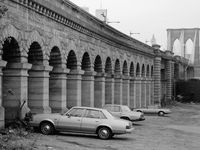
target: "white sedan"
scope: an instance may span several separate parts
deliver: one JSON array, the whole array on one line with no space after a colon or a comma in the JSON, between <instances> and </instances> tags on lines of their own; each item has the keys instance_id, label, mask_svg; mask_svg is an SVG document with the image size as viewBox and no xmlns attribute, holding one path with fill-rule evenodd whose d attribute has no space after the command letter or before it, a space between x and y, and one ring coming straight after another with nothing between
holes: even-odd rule
<instances>
[{"instance_id":1,"label":"white sedan","mask_svg":"<svg viewBox=\"0 0 200 150\"><path fill-rule=\"evenodd\" d=\"M145 114L158 114L160 116L165 116L163 115L171 113L171 110L166 108L162 108L159 106L155 105L151 105L146 108L141 108L133 109L138 112L143 112Z\"/></svg>"},{"instance_id":2,"label":"white sedan","mask_svg":"<svg viewBox=\"0 0 200 150\"><path fill-rule=\"evenodd\" d=\"M112 116L107 110L103 109L88 107L74 107L70 109L70 110L63 114L39 114L33 115L31 120L30 123L33 127L38 127L44 135L45 134L51 134L55 131L68 132L84 133L93 134L97 134L100 139L108 139L115 135L116 134L120 134L131 133L133 130L132 123L129 121L118 119Z\"/></svg>"}]
</instances>

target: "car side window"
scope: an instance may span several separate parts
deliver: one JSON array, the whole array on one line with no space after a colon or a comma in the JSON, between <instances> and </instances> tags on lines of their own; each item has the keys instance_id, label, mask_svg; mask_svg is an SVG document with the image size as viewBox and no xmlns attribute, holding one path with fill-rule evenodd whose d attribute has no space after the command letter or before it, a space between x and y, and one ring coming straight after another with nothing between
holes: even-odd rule
<instances>
[{"instance_id":1,"label":"car side window","mask_svg":"<svg viewBox=\"0 0 200 150\"><path fill-rule=\"evenodd\" d=\"M84 113L84 109L79 108L75 108L71 110L68 114L73 117L82 117L82 116Z\"/></svg>"},{"instance_id":2,"label":"car side window","mask_svg":"<svg viewBox=\"0 0 200 150\"><path fill-rule=\"evenodd\" d=\"M113 106L113 112L120 112L120 106Z\"/></svg>"},{"instance_id":3,"label":"car side window","mask_svg":"<svg viewBox=\"0 0 200 150\"><path fill-rule=\"evenodd\" d=\"M100 118L103 119L107 119L107 118L102 111L99 111Z\"/></svg>"},{"instance_id":4,"label":"car side window","mask_svg":"<svg viewBox=\"0 0 200 150\"><path fill-rule=\"evenodd\" d=\"M87 111L86 109L86 113L85 117L89 118L93 118L100 119L100 115L98 110L92 110L88 109Z\"/></svg>"}]
</instances>

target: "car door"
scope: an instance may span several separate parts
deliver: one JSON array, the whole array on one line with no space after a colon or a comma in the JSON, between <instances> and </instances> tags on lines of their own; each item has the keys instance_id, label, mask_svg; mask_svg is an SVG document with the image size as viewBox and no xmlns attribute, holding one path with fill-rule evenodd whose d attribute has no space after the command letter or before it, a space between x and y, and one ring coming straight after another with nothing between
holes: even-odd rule
<instances>
[{"instance_id":1,"label":"car door","mask_svg":"<svg viewBox=\"0 0 200 150\"><path fill-rule=\"evenodd\" d=\"M86 112L84 116L83 117L81 127L81 131L87 133L95 133L96 131L97 126L101 123L100 111L99 110L87 109L86 108Z\"/></svg>"},{"instance_id":2,"label":"car door","mask_svg":"<svg viewBox=\"0 0 200 150\"><path fill-rule=\"evenodd\" d=\"M58 129L61 131L79 132L80 132L81 128L82 116L84 115L85 111L85 109L81 108L73 108L73 109L68 112L68 113L61 116L59 121L58 124Z\"/></svg>"},{"instance_id":3,"label":"car door","mask_svg":"<svg viewBox=\"0 0 200 150\"><path fill-rule=\"evenodd\" d=\"M121 107L119 106L112 106L112 114L117 117L120 118L122 116Z\"/></svg>"}]
</instances>

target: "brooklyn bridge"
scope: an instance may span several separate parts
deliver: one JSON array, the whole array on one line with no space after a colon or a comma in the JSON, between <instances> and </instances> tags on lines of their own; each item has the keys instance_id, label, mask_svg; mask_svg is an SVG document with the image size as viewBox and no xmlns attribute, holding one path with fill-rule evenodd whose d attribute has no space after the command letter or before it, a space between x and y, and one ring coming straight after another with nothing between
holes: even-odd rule
<instances>
[{"instance_id":1,"label":"brooklyn bridge","mask_svg":"<svg viewBox=\"0 0 200 150\"><path fill-rule=\"evenodd\" d=\"M159 44L154 44L150 46L128 36L96 18L72 3L68 1L58 0L1 0L0 5L0 88L0 127L4 127L6 121L12 120L16 117L19 107L25 102L20 114L22 118L28 111L35 113L41 113L60 112L66 109L75 106L84 106L101 107L106 104L110 103L115 104L123 104L127 105L131 108L145 107L149 105L156 104L160 105L162 101L166 102L171 100L173 95L174 79L177 78L187 79L188 60L179 56L174 56L172 50L161 51Z\"/></svg>"}]
</instances>

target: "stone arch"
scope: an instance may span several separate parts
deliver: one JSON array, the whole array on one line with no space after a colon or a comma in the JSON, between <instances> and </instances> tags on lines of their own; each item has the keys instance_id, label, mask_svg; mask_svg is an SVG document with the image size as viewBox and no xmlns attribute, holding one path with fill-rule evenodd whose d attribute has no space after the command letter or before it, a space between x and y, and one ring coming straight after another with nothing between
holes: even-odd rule
<instances>
[{"instance_id":1,"label":"stone arch","mask_svg":"<svg viewBox=\"0 0 200 150\"><path fill-rule=\"evenodd\" d=\"M39 43L37 44L40 45L41 49L45 48L44 47L44 42L42 41L44 41L42 37L43 36L39 36L41 35L35 30L29 34L27 39L29 40L27 40L28 50L30 50L30 46L35 42ZM44 60L45 56L45 53L47 53L43 50L42 52L43 58Z\"/></svg>"},{"instance_id":2,"label":"stone arch","mask_svg":"<svg viewBox=\"0 0 200 150\"><path fill-rule=\"evenodd\" d=\"M100 55L97 55L94 62L94 71L99 72L97 73L103 72L102 67L102 61Z\"/></svg>"},{"instance_id":3,"label":"stone arch","mask_svg":"<svg viewBox=\"0 0 200 150\"><path fill-rule=\"evenodd\" d=\"M106 58L105 68L105 72L109 74L112 74L112 65L111 58L109 57Z\"/></svg>"},{"instance_id":4,"label":"stone arch","mask_svg":"<svg viewBox=\"0 0 200 150\"><path fill-rule=\"evenodd\" d=\"M76 70L77 68L77 58L76 53L72 50L70 51L69 52L67 58L67 68L71 70Z\"/></svg>"},{"instance_id":5,"label":"stone arch","mask_svg":"<svg viewBox=\"0 0 200 150\"><path fill-rule=\"evenodd\" d=\"M123 75L128 75L128 67L126 59L123 64L123 72L122 70Z\"/></svg>"},{"instance_id":6,"label":"stone arch","mask_svg":"<svg viewBox=\"0 0 200 150\"><path fill-rule=\"evenodd\" d=\"M120 63L119 59L116 59L115 63L115 67L114 70L115 74L118 74L118 76L121 72Z\"/></svg>"},{"instance_id":7,"label":"stone arch","mask_svg":"<svg viewBox=\"0 0 200 150\"><path fill-rule=\"evenodd\" d=\"M90 56L88 52L85 52L82 57L82 62L81 69L85 71L91 71L91 61Z\"/></svg>"},{"instance_id":8,"label":"stone arch","mask_svg":"<svg viewBox=\"0 0 200 150\"><path fill-rule=\"evenodd\" d=\"M18 31L13 25L9 24L10 25L5 26L5 28L4 28L2 33L1 36L2 39L0 39L0 40L4 39L6 39L8 37L12 37L16 40L19 41L19 32Z\"/></svg>"},{"instance_id":9,"label":"stone arch","mask_svg":"<svg viewBox=\"0 0 200 150\"><path fill-rule=\"evenodd\" d=\"M130 67L130 69L129 73L130 71L130 76L132 77L136 76L134 74L135 71L134 68L134 64L135 63L131 62Z\"/></svg>"},{"instance_id":10,"label":"stone arch","mask_svg":"<svg viewBox=\"0 0 200 150\"><path fill-rule=\"evenodd\" d=\"M140 66L138 62L136 65L136 76L140 76Z\"/></svg>"},{"instance_id":11,"label":"stone arch","mask_svg":"<svg viewBox=\"0 0 200 150\"><path fill-rule=\"evenodd\" d=\"M145 77L145 66L146 65L142 64L142 68L141 75L143 77Z\"/></svg>"}]
</instances>

